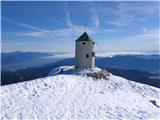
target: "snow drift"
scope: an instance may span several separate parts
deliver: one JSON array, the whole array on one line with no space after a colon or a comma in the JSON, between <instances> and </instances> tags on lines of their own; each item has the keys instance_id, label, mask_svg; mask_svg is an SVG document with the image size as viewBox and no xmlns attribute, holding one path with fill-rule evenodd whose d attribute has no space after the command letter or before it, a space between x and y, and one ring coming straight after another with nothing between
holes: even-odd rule
<instances>
[{"instance_id":1,"label":"snow drift","mask_svg":"<svg viewBox=\"0 0 160 120\"><path fill-rule=\"evenodd\" d=\"M65 66L54 69L50 72L48 77L34 80L27 82L19 83L0 87L1 113L0 120L15 119L25 120L34 119L42 120L47 119L134 119L159 119L159 96L160 90L157 88L142 84L126 80L126 79L110 74L109 80L100 79L96 79L85 75L86 73L93 72L101 70L102 69L96 68L92 70L87 69L83 70L74 70L72 66L64 67ZM63 75L56 75L60 73L60 72L63 67ZM156 105L151 102L149 101L155 101Z\"/></svg>"}]
</instances>

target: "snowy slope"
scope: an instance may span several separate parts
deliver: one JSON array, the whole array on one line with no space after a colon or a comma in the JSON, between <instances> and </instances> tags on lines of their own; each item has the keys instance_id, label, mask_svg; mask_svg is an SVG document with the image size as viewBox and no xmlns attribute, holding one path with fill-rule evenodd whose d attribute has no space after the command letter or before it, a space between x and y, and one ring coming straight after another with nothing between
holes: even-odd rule
<instances>
[{"instance_id":1,"label":"snowy slope","mask_svg":"<svg viewBox=\"0 0 160 120\"><path fill-rule=\"evenodd\" d=\"M74 71L72 66L68 67L63 67L55 69L49 73L49 77L34 80L27 82L4 86L0 86L1 110L1 114L0 119L2 120L13 119L28 120L32 119L37 120L56 119L133 119L131 120L140 119L160 119L159 108L150 102L150 100L155 100L159 106L159 99L160 89L156 88L150 86L129 81L123 78L110 74L109 80L105 80L101 79L97 80L91 77L84 76L84 73L92 71L86 70ZM51 76L53 74L58 74L61 68L65 69L65 73L63 75L59 75ZM99 68L95 68L93 71L99 71ZM75 73L79 73L81 75L73 74Z\"/></svg>"}]
</instances>

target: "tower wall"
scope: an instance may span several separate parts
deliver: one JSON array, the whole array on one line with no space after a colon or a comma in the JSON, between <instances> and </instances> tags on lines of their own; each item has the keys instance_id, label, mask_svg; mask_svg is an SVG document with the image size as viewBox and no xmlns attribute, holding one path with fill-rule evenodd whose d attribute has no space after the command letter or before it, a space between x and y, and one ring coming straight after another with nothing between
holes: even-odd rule
<instances>
[{"instance_id":1,"label":"tower wall","mask_svg":"<svg viewBox=\"0 0 160 120\"><path fill-rule=\"evenodd\" d=\"M76 41L76 54L75 52L76 58L76 68L91 68L95 67L95 43L92 41Z\"/></svg>"}]
</instances>

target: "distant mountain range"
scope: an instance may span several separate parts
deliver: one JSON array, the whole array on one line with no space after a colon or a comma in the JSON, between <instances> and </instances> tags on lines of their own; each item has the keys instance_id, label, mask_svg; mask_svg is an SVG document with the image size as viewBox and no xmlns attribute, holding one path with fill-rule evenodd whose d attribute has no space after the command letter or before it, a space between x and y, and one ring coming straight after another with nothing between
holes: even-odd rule
<instances>
[{"instance_id":1,"label":"distant mountain range","mask_svg":"<svg viewBox=\"0 0 160 120\"><path fill-rule=\"evenodd\" d=\"M48 72L52 69L59 66L68 65L74 65L76 59L72 58L66 58L68 59L61 58L51 57L55 55L52 53L48 53L28 52L15 52L13 53L2 53L2 60L1 83L4 85L19 82L26 81L38 78L47 76ZM125 78L130 80L139 82L151 85L156 87L160 87L160 59L160 55L156 54L152 54L150 55L119 55L111 57L96 57L96 66L102 68L103 68L114 74ZM10 71L10 70L14 70L15 71Z\"/></svg>"},{"instance_id":2,"label":"distant mountain range","mask_svg":"<svg viewBox=\"0 0 160 120\"><path fill-rule=\"evenodd\" d=\"M2 65L5 64L17 63L20 62L32 59L34 59L42 57L52 56L54 54L48 53L34 52L25 52L18 51L14 52L6 53L1 53L1 56L2 60L1 58Z\"/></svg>"},{"instance_id":3,"label":"distant mountain range","mask_svg":"<svg viewBox=\"0 0 160 120\"><path fill-rule=\"evenodd\" d=\"M147 55L145 56L146 55L139 56L141 55L136 56L138 55L133 56L135 55L118 55L120 56L108 57L96 57L96 66L101 68L105 67L103 68L114 68L130 70L136 70L145 71L156 74L159 74L160 70L160 55ZM74 58L70 58L68 59L62 60L58 62L58 64L63 65L73 65L75 61ZM152 58L150 57L152 56Z\"/></svg>"},{"instance_id":4,"label":"distant mountain range","mask_svg":"<svg viewBox=\"0 0 160 120\"><path fill-rule=\"evenodd\" d=\"M27 52L15 51L17 52L5 53L1 53L1 69L4 71L14 71L22 69L33 68L38 67L49 64L49 63L53 63L58 61L62 59L63 58L55 58L54 55L59 53L51 53L35 52Z\"/></svg>"},{"instance_id":5,"label":"distant mountain range","mask_svg":"<svg viewBox=\"0 0 160 120\"><path fill-rule=\"evenodd\" d=\"M57 62L63 64L61 65L65 64L65 65L69 64L73 65L74 63L74 58L71 58L67 59L54 57L55 54L61 54L59 53L51 53L33 52L27 52L15 51L17 52L5 53L1 53L1 58L2 70L16 70L28 68L43 66L44 65ZM160 55L156 54L151 54L149 55L119 55L111 57L96 57L96 65L99 67L108 67L126 69L133 69L151 72L152 73L159 73L160 65ZM50 57L52 58L49 58Z\"/></svg>"},{"instance_id":6,"label":"distant mountain range","mask_svg":"<svg viewBox=\"0 0 160 120\"><path fill-rule=\"evenodd\" d=\"M126 55L124 56L116 56L109 58L97 58L97 59L96 63L98 67L110 67L114 68L129 69L134 69L143 71L147 71L153 73L159 73L160 67L160 56L154 55L148 56L150 55L144 56L145 55L141 56Z\"/></svg>"}]
</instances>

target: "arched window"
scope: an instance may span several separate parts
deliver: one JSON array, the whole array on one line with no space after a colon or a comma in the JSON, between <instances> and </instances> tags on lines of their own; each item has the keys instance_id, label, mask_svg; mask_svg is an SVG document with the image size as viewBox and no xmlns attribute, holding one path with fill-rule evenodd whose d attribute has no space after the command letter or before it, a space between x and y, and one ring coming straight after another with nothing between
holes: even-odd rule
<instances>
[{"instance_id":1,"label":"arched window","mask_svg":"<svg viewBox=\"0 0 160 120\"><path fill-rule=\"evenodd\" d=\"M86 58L89 58L89 54L86 54Z\"/></svg>"},{"instance_id":2,"label":"arched window","mask_svg":"<svg viewBox=\"0 0 160 120\"><path fill-rule=\"evenodd\" d=\"M83 43L83 45L87 43L83 42L82 45Z\"/></svg>"}]
</instances>

